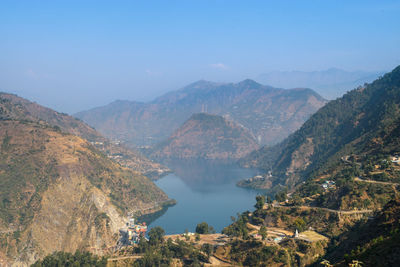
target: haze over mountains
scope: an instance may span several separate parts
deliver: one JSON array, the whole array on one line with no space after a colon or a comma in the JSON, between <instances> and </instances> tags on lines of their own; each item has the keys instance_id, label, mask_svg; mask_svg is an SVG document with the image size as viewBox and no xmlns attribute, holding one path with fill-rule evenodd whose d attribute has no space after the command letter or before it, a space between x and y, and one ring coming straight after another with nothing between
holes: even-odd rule
<instances>
[{"instance_id":1,"label":"haze over mountains","mask_svg":"<svg viewBox=\"0 0 400 267\"><path fill-rule=\"evenodd\" d=\"M396 198L398 190L400 167L389 162L389 158L400 153L400 66L372 83L354 90L320 108L297 130L281 142L273 146L266 146L249 154L241 163L248 166L254 166L272 174L240 185L258 188L290 189L290 197L283 191L291 208L288 213L280 206L255 211L252 217L246 217L247 222L255 225L286 229L296 227L303 230L309 227L331 239L338 237L338 253L330 252L326 255L334 262L343 261L343 252L348 248L362 247L363 249L352 253L368 262L377 262L369 253L375 253L375 245L392 260L396 255L385 242L393 242L395 247L398 234L392 235L386 231L397 231L398 225L393 223L398 217L398 201L387 202ZM159 210L169 198L146 177L113 161L96 148L96 143L103 143L99 148L104 152L115 150L118 146L81 121L10 94L0 94L0 157L2 169L0 173L0 237L4 245L0 251L1 259L18 264L27 264L55 250L72 251L76 250L101 249L116 244L117 230L124 225L127 211L142 213ZM245 126L233 121L234 116L245 118L252 108L276 101L286 107L293 105L293 110L275 111L280 114L292 114L296 107L300 110L319 98L317 94L308 89L283 90L268 87L246 80L236 88L239 92L230 98L232 87L221 91L212 89L226 86L201 81L201 88L207 85L212 88L199 91L197 87L171 93L157 100L168 114L184 114L196 98L210 100L215 111L226 102L228 107L234 105L225 116L202 113L194 113L164 141L153 147L152 156L162 158L237 159L258 148L254 134ZM353 232L361 232L374 226L379 227L379 235L360 235L351 242L347 241ZM234 232L246 212L225 230L231 235L239 235L243 242L248 238ZM314 243L310 243L301 261L312 263ZM279 244L279 248L292 247L293 251L301 251L301 246L288 244L293 240L289 239ZM376 211L376 215L367 224L361 220ZM322 248L330 248L329 243L321 243ZM127 106L121 105L122 110L132 106L128 101ZM240 253L246 253L247 247L242 247ZM166 120L169 116L156 114ZM324 190L322 184L332 186ZM387 221L394 227L385 227ZM202 104L203 111L209 109ZM89 142L84 137L94 141Z\"/></svg>"},{"instance_id":2,"label":"haze over mountains","mask_svg":"<svg viewBox=\"0 0 400 267\"><path fill-rule=\"evenodd\" d=\"M159 267L164 266L335 267L400 266L400 0L360 1L262 1L193 0L107 1L43 1L0 1L0 267Z\"/></svg>"},{"instance_id":3,"label":"haze over mountains","mask_svg":"<svg viewBox=\"0 0 400 267\"><path fill-rule=\"evenodd\" d=\"M152 145L165 140L189 118L193 113L205 112L226 117L240 124L249 130L260 144L274 144L282 140L292 132L300 127L307 118L326 103L326 100L310 89L293 89L285 90L262 85L252 80L245 80L239 83L216 83L205 81L198 81L179 90L168 93L148 103L125 101L116 101L107 105L78 113L74 115L93 126L107 137L121 140L134 145Z\"/></svg>"},{"instance_id":4,"label":"haze over mountains","mask_svg":"<svg viewBox=\"0 0 400 267\"><path fill-rule=\"evenodd\" d=\"M334 99L341 96L345 93L365 83L369 83L385 73L384 72L348 71L336 68L330 68L330 69L318 71L273 71L261 74L255 78L256 81L276 87L285 88L301 87L313 89L326 99Z\"/></svg>"},{"instance_id":5,"label":"haze over mountains","mask_svg":"<svg viewBox=\"0 0 400 267\"><path fill-rule=\"evenodd\" d=\"M315 113L297 130L279 144L262 148L253 152L243 160L242 164L257 167L273 173L245 186L260 188L272 187L290 189L290 196L284 191L280 205L259 205L251 216L245 212L222 232L236 238L236 243L225 243L227 254L221 255L236 263L262 262L270 264L279 251L291 248L289 256L276 259L284 263L301 262L308 265L316 261L314 255L327 255L333 262L360 258L367 262L376 262L376 257L370 257L371 253L384 252L383 262L392 263L397 254L390 247L398 247L398 226L399 202L394 200L398 191L400 167L389 162L389 156L400 154L400 66L367 86L360 87L325 105ZM0 235L4 249L0 250L2 259L19 264L29 263L55 250L73 251L77 249L103 248L115 244L117 229L123 226L126 212L131 211L158 210L169 198L147 178L112 161L85 139L68 133L74 131L78 135L86 135L100 143L106 139L82 122L9 94L1 94L0 103L1 172ZM153 157L207 158L211 159L238 158L257 148L258 144L248 129L230 120L233 116L223 116L204 113L195 113L165 141L154 147ZM304 231L310 227L322 235L322 240L306 242L287 236L283 242L270 246L249 237L249 223L254 227L269 227ZM178 108L192 92L172 93L161 102L179 103ZM285 90L268 88L275 94L286 93L300 93L309 97L310 90ZM255 90L247 89L240 100L241 105L250 109L247 98ZM378 226L379 234L353 235ZM250 259L247 255L266 255L265 247L273 257L254 257ZM351 256L342 254L349 248L353 250ZM303 250L295 261L293 255ZM337 244L326 242L336 238ZM239 258L235 253L246 255ZM364 219L372 214L370 221ZM330 189L323 189L327 183ZM239 249L231 250L235 246Z\"/></svg>"}]
</instances>

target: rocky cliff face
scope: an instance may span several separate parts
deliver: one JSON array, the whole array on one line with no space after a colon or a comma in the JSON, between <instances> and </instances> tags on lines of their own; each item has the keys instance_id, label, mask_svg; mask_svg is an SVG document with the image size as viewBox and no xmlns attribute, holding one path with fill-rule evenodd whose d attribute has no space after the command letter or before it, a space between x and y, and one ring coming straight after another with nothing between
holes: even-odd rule
<instances>
[{"instance_id":1,"label":"rocky cliff face","mask_svg":"<svg viewBox=\"0 0 400 267\"><path fill-rule=\"evenodd\" d=\"M87 141L79 137L64 133L44 123L2 119L0 123L0 244L0 257L3 264L13 264L17 266L25 266L37 259L56 250L74 251L78 249L90 250L96 253L101 254L116 243L118 235L118 229L124 225L126 214L160 208L163 202L168 200L167 196L147 178L110 160Z\"/></svg>"},{"instance_id":2,"label":"rocky cliff face","mask_svg":"<svg viewBox=\"0 0 400 267\"><path fill-rule=\"evenodd\" d=\"M231 121L227 120L220 116L213 115L202 113L192 115L179 129L174 132L168 140L155 147L154 151L151 154L152 157L165 158L195 158L210 159L229 160L241 158L254 150L258 148L258 144L252 136L250 132L243 127Z\"/></svg>"},{"instance_id":3,"label":"rocky cliff face","mask_svg":"<svg viewBox=\"0 0 400 267\"><path fill-rule=\"evenodd\" d=\"M76 114L76 116L93 126L105 135L112 138L120 139L135 145L153 145L166 139L188 119L192 114L203 112L227 117L249 129L260 144L275 144L300 127L305 120L327 102L311 89L295 89L285 90L262 85L250 80L246 80L239 83L222 84L203 81L196 82L180 90L168 93L148 103L142 103L126 101L117 101L105 106Z\"/></svg>"}]
</instances>

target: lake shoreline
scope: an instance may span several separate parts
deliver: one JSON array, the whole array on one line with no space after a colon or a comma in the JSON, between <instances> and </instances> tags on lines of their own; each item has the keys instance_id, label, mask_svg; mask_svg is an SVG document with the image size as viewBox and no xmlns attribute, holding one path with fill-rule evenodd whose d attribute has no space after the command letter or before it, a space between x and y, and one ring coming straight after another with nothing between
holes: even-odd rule
<instances>
[{"instance_id":1,"label":"lake shoreline","mask_svg":"<svg viewBox=\"0 0 400 267\"><path fill-rule=\"evenodd\" d=\"M236 164L217 161L199 160L201 161L184 161L175 161L166 165L174 172L154 182L171 198L176 200L176 204L172 206L168 206L153 214L139 217L137 221L144 221L148 224L150 228L157 226L161 227L165 230L167 235L184 233L186 230L194 232L195 228L198 223L205 222L214 227L217 232L221 232L224 227L228 226L231 222L231 217L248 210L252 210L254 205L256 195L264 193L264 191L241 188L236 185L238 181L257 174L258 170L242 168Z\"/></svg>"}]
</instances>

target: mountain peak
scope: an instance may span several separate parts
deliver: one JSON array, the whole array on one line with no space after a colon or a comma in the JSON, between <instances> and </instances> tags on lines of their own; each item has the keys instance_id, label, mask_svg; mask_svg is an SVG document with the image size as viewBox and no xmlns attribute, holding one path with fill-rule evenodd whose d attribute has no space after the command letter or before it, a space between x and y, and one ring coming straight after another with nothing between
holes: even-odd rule
<instances>
[{"instance_id":1,"label":"mountain peak","mask_svg":"<svg viewBox=\"0 0 400 267\"><path fill-rule=\"evenodd\" d=\"M218 83L205 80L201 79L203 80L199 80L190 84L184 87L187 88L206 88L212 86L216 86L220 84Z\"/></svg>"},{"instance_id":2,"label":"mountain peak","mask_svg":"<svg viewBox=\"0 0 400 267\"><path fill-rule=\"evenodd\" d=\"M314 95L307 91L303 93L292 90L283 90L260 84L249 78L238 83L227 83L223 84L201 80L175 91L167 93L150 102L139 105L124 105L99 107L90 111L76 114L80 118L89 123L109 137L137 145L152 145L167 138L186 120L194 113L203 112L226 116L244 126L248 128L261 144L272 144L278 142L295 130L314 112L326 103L319 97L308 98ZM273 121L280 121L278 128Z\"/></svg>"},{"instance_id":3,"label":"mountain peak","mask_svg":"<svg viewBox=\"0 0 400 267\"><path fill-rule=\"evenodd\" d=\"M242 81L236 84L240 86L251 87L258 87L262 86L262 85L251 79L246 79Z\"/></svg>"},{"instance_id":4,"label":"mountain peak","mask_svg":"<svg viewBox=\"0 0 400 267\"><path fill-rule=\"evenodd\" d=\"M152 153L152 156L156 158L200 158L226 160L236 160L258 148L258 144L251 134L247 129L236 123L227 120L221 116L204 113L195 113L180 127L171 135L167 141L160 143Z\"/></svg>"}]
</instances>

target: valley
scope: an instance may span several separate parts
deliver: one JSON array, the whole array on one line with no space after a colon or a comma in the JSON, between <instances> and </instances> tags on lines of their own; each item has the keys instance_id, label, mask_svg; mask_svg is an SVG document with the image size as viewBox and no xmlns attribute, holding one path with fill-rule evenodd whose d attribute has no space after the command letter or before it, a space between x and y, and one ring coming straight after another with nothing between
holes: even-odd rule
<instances>
[{"instance_id":1,"label":"valley","mask_svg":"<svg viewBox=\"0 0 400 267\"><path fill-rule=\"evenodd\" d=\"M196 229L175 230L178 235L170 236L166 235L165 240L143 251L160 252L162 247L176 251L173 246L187 247L182 257L175 255L175 259L189 265L199 262L205 265L209 264L257 266L307 266L311 265L344 266L358 264L392 266L398 257L398 234L400 230L395 218L399 216L398 210L400 206L398 198L400 166L398 162L399 149L398 126L400 115L398 106L400 66L373 83L356 89L336 100L329 103L312 116L302 127L281 143L272 147L265 147L251 153L239 161L242 166L251 166L261 168L256 173L239 182L239 185L252 188L268 189L266 196L260 190L256 197L255 210L251 208L231 218L232 223L222 228L217 227L217 231L222 230L221 242L209 241L213 249L205 256L204 240L198 224ZM171 233L169 226L161 223L168 213L155 220L152 229L167 229L167 234ZM162 251L159 262L169 262ZM143 255L137 262L142 262L147 258ZM212 214L206 217L212 222ZM176 215L172 218L179 217L182 221L183 216ZM178 184L173 184L172 188L176 189ZM137 253L125 251L124 254ZM161 179L158 183L163 187ZM195 217L195 213L187 217ZM204 178L209 175L201 174Z\"/></svg>"},{"instance_id":2,"label":"valley","mask_svg":"<svg viewBox=\"0 0 400 267\"><path fill-rule=\"evenodd\" d=\"M213 0L135 1L18 1L1 1L0 14L0 236L0 267L211 267L216 266L257 267L381 267L400 266L400 2L395 0L367 1L217 1Z\"/></svg>"},{"instance_id":3,"label":"valley","mask_svg":"<svg viewBox=\"0 0 400 267\"><path fill-rule=\"evenodd\" d=\"M13 96L3 94L1 130L2 142L2 166L9 166L1 174L2 188L7 188L3 195L1 232L4 260L12 259L16 263L26 264L58 250L68 251L85 250L109 258L97 259L109 266L155 264L183 265L262 266L302 266L330 263L340 266L361 260L368 263L376 261L367 251L374 251L377 246L392 258L397 252L387 250L386 243L395 242L398 230L396 224L391 224L390 232L379 230L381 235L358 236L352 243L347 238L362 229L379 225L378 229L386 228L386 221L397 216L400 178L398 126L399 122L398 89L400 71L399 67L371 84L356 89L323 107L309 118L301 128L277 145L260 147L254 135L245 127L225 117L204 113L194 114L164 141L144 150L146 154L162 164L147 159L131 150L119 141L110 141L82 122L68 123L48 124L52 121L41 119L51 111L32 112L32 104ZM66 115L54 113L65 121L74 120ZM85 132L92 132L91 141L84 140ZM154 174L155 184L142 174ZM27 121L20 114L30 114ZM64 216L77 219L65 221ZM387 263L393 262L390 258L384 258ZM85 240L79 237L85 232ZM47 257L58 257L57 253Z\"/></svg>"},{"instance_id":4,"label":"valley","mask_svg":"<svg viewBox=\"0 0 400 267\"><path fill-rule=\"evenodd\" d=\"M108 256L107 265L140 264L157 259L145 253L162 253L171 249L176 253L173 261L160 254L158 262L192 263L253 266L260 265L293 265L304 266L317 263L324 257L338 264L364 259L372 260L363 254L336 254L334 247L347 246L346 235L380 219L383 213L397 203L400 170L397 131L398 125L397 82L400 72L399 67L372 84L361 87L326 105L309 118L303 126L279 144L259 148L256 139L248 129L225 117L203 113L194 114L166 140L144 151L152 158L164 164L153 163L116 141L109 141L79 120L72 129L69 122L52 126L42 117L51 111L32 112L31 103L3 93L2 110L2 148L4 164L18 168L17 161L23 159L33 167L21 177L33 172L38 178L27 183L22 179L20 185L4 192L21 192L19 196L5 195L2 212L2 237L7 257L17 257L9 251L27 250L10 239L18 231L20 244L29 245L28 240L37 240L30 250L15 260L21 263L32 261L55 249L69 251L81 249ZM65 226L51 222L59 220L51 202L66 215L72 207L74 216L87 218L88 223L66 222ZM63 240L63 247L53 245L49 240L42 244L45 231L55 234L51 240ZM53 155L54 167L43 176L37 166L49 166L49 155ZM91 131L92 142L62 131L61 126L66 131L81 135ZM378 98L384 103L372 110L371 103ZM87 241L83 242L74 234L86 232ZM155 184L141 174L154 174ZM30 120L23 120L21 113L32 114ZM6 171L11 174L26 170L19 168ZM72 119L65 115L53 114L68 121ZM8 189L11 185L3 176L2 181ZM61 200L58 196L66 196L69 201ZM345 129L347 135L336 136ZM376 108L386 110L379 113Z\"/></svg>"}]
</instances>

